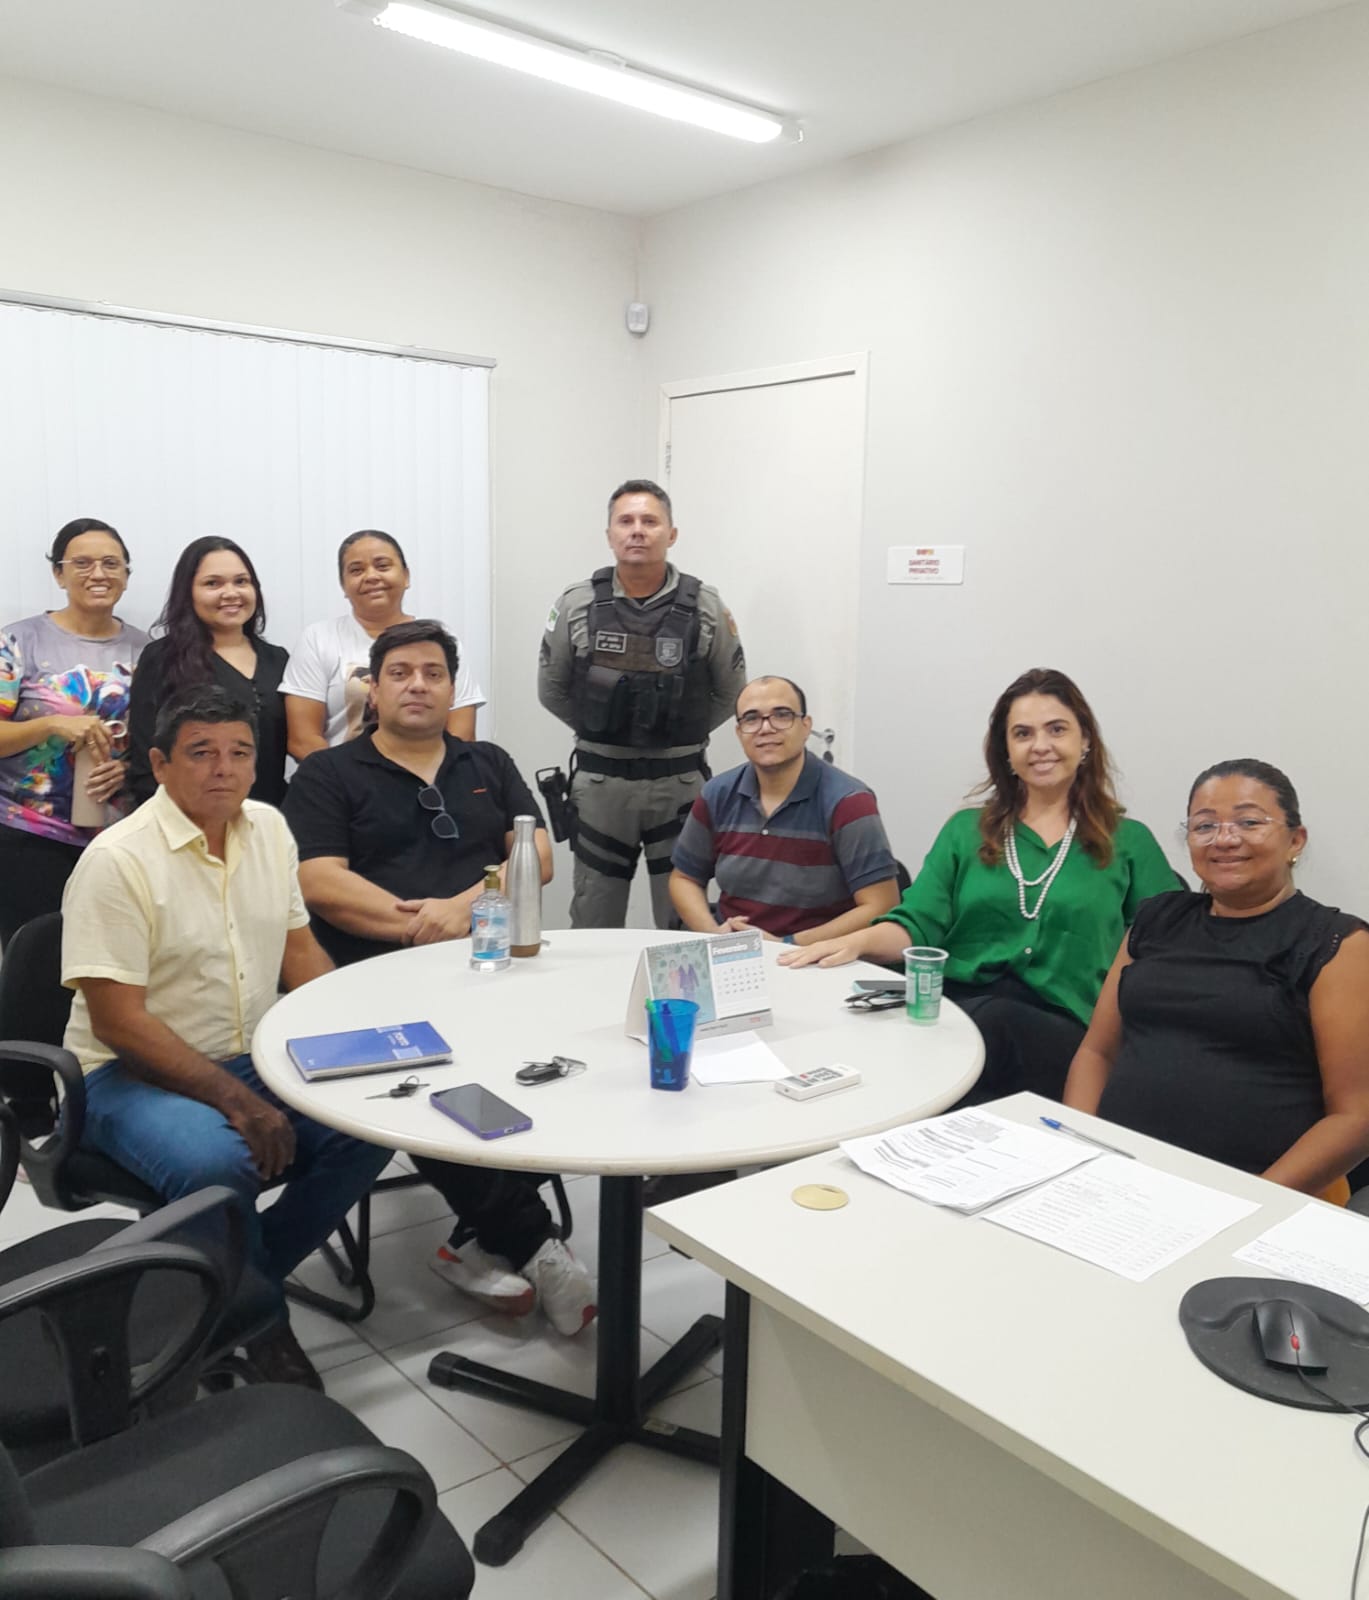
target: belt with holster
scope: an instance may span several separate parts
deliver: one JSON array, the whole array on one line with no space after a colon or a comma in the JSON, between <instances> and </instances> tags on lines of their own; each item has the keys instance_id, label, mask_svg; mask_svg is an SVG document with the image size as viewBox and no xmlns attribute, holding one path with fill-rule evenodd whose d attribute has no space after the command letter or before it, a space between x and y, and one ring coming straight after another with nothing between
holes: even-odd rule
<instances>
[{"instance_id":1,"label":"belt with holster","mask_svg":"<svg viewBox=\"0 0 1369 1600\"><path fill-rule=\"evenodd\" d=\"M575 771L639 780L662 778L696 771L708 774L702 751L673 758L653 758L649 757L615 758L577 749L573 757Z\"/></svg>"}]
</instances>

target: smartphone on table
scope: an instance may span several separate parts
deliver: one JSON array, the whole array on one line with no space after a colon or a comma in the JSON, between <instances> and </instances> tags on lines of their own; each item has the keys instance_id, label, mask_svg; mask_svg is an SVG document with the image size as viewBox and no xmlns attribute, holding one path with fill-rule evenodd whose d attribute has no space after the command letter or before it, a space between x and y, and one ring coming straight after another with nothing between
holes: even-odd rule
<instances>
[{"instance_id":1,"label":"smartphone on table","mask_svg":"<svg viewBox=\"0 0 1369 1600\"><path fill-rule=\"evenodd\" d=\"M467 1084L432 1093L429 1100L433 1107L482 1139L492 1139L532 1129L531 1118L479 1084Z\"/></svg>"}]
</instances>

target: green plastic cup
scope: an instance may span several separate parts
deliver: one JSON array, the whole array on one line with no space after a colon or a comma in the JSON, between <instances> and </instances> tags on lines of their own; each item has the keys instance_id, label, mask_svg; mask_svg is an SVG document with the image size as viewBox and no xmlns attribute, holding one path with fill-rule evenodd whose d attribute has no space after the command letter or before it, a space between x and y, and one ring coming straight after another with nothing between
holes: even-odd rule
<instances>
[{"instance_id":1,"label":"green plastic cup","mask_svg":"<svg viewBox=\"0 0 1369 1600\"><path fill-rule=\"evenodd\" d=\"M906 1015L911 1022L921 1025L932 1025L938 1022L942 999L945 964L949 953L941 948L913 946L904 950L906 989Z\"/></svg>"}]
</instances>

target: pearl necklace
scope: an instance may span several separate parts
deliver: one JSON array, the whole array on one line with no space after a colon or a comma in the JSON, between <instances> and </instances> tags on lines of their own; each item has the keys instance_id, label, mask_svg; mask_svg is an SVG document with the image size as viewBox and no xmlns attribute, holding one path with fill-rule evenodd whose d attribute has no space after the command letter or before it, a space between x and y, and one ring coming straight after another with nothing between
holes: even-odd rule
<instances>
[{"instance_id":1,"label":"pearl necklace","mask_svg":"<svg viewBox=\"0 0 1369 1600\"><path fill-rule=\"evenodd\" d=\"M1011 821L1005 830L1004 841L1005 855L1009 869L1017 883L1019 909L1023 920L1034 921L1039 917L1050 888L1063 865L1077 830L1077 820L1072 818L1054 856L1044 872L1034 879L1025 879L1021 869L1015 841L1015 826ZM1035 907L1029 911L1027 907L1026 889L1042 885Z\"/></svg>"}]
</instances>

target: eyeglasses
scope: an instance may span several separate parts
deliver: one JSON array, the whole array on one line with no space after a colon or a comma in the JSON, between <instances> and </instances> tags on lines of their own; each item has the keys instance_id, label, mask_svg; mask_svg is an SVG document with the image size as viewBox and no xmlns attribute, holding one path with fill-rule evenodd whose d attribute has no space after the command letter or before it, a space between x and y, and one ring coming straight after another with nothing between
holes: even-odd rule
<instances>
[{"instance_id":1,"label":"eyeglasses","mask_svg":"<svg viewBox=\"0 0 1369 1600\"><path fill-rule=\"evenodd\" d=\"M791 727L800 714L790 707L777 707L767 712L751 710L740 715L737 720L738 728L747 733L756 733L767 720L775 731L785 731Z\"/></svg>"},{"instance_id":2,"label":"eyeglasses","mask_svg":"<svg viewBox=\"0 0 1369 1600\"><path fill-rule=\"evenodd\" d=\"M418 792L418 803L428 812L437 813L431 817L431 827L434 835L441 839L455 840L460 837L459 829L455 820L447 811L443 797L435 786L427 785Z\"/></svg>"},{"instance_id":3,"label":"eyeglasses","mask_svg":"<svg viewBox=\"0 0 1369 1600\"><path fill-rule=\"evenodd\" d=\"M1196 822L1190 821L1184 825L1184 830L1190 842L1205 845L1217 843L1223 832L1229 830L1234 839L1255 842L1263 838L1275 824L1274 819L1267 817L1260 818L1247 816L1227 821L1215 821L1206 819Z\"/></svg>"},{"instance_id":4,"label":"eyeglasses","mask_svg":"<svg viewBox=\"0 0 1369 1600\"><path fill-rule=\"evenodd\" d=\"M843 997L843 1002L852 1012L870 1012L896 1008L905 1005L906 998L904 987L892 987L887 989L855 993Z\"/></svg>"},{"instance_id":5,"label":"eyeglasses","mask_svg":"<svg viewBox=\"0 0 1369 1600\"><path fill-rule=\"evenodd\" d=\"M87 576L98 567L103 573L113 576L124 575L129 571L128 566L122 559L109 556L98 558L82 556L63 560L54 564L60 567L66 567L79 576Z\"/></svg>"}]
</instances>

